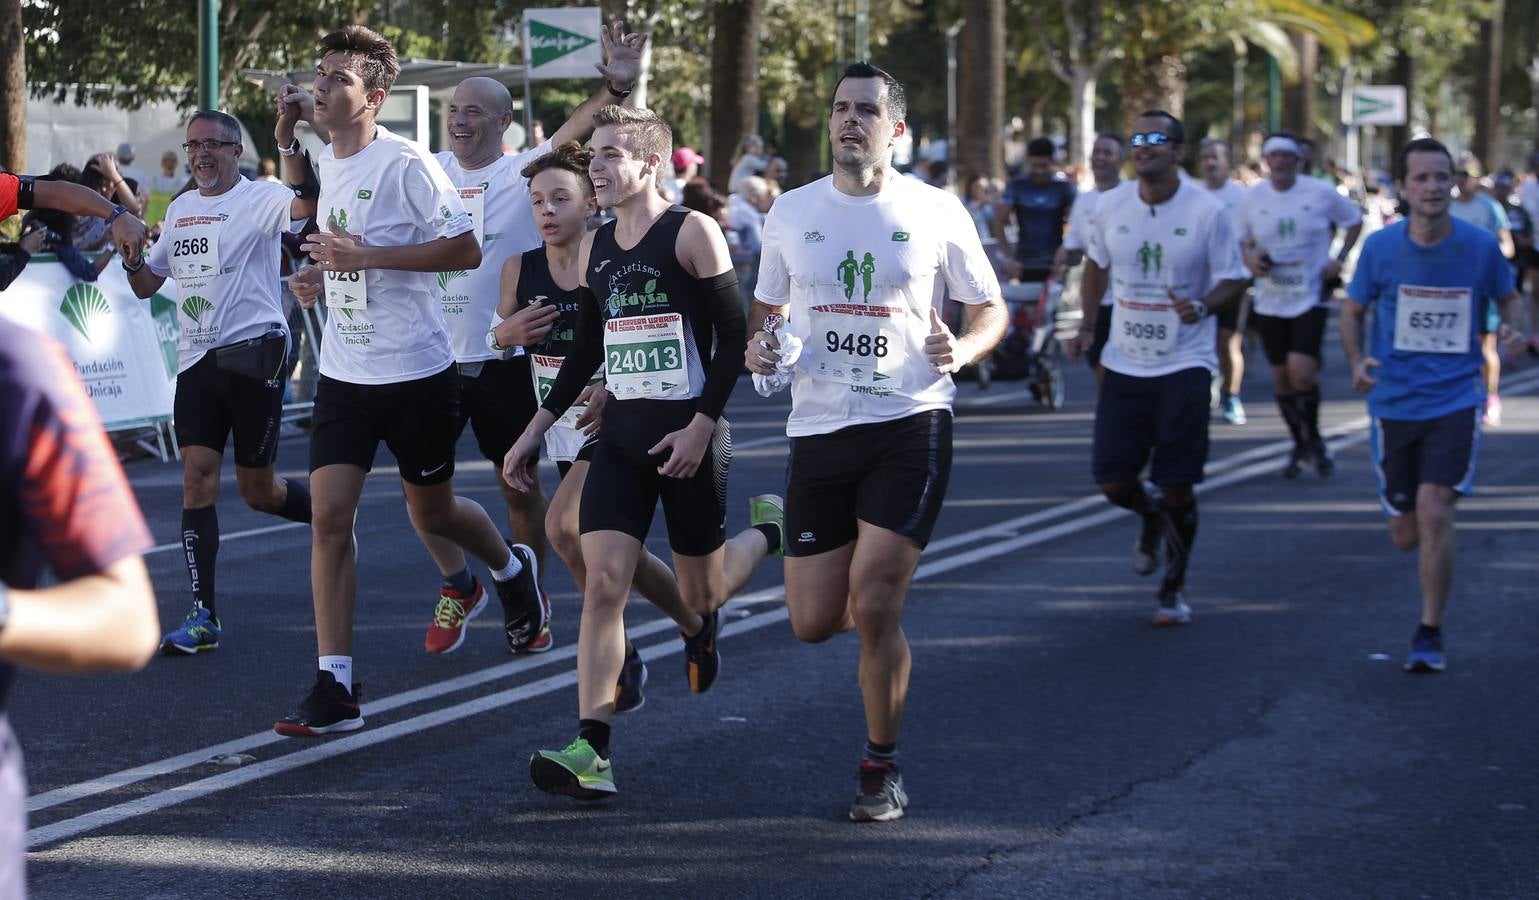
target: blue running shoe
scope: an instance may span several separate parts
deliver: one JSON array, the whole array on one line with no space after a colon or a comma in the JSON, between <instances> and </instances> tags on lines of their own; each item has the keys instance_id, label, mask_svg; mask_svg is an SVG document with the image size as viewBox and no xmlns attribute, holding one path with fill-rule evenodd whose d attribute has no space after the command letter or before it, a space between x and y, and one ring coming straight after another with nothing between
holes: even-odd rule
<instances>
[{"instance_id":1,"label":"blue running shoe","mask_svg":"<svg viewBox=\"0 0 1539 900\"><path fill-rule=\"evenodd\" d=\"M1412 648L1406 659L1404 666L1405 671L1413 673L1438 673L1445 671L1446 663L1443 653L1443 644L1440 634L1433 634L1419 628L1413 639Z\"/></svg>"},{"instance_id":2,"label":"blue running shoe","mask_svg":"<svg viewBox=\"0 0 1539 900\"><path fill-rule=\"evenodd\" d=\"M201 651L218 649L221 630L218 619L202 606L194 606L178 629L168 634L163 638L161 649L163 653L172 654L178 652L191 655Z\"/></svg>"}]
</instances>

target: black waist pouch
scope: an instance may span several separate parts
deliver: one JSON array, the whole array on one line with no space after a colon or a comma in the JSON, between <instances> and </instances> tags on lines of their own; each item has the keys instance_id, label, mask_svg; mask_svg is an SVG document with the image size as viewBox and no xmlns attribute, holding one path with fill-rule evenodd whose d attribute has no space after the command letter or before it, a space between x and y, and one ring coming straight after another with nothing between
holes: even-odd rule
<instances>
[{"instance_id":1,"label":"black waist pouch","mask_svg":"<svg viewBox=\"0 0 1539 900\"><path fill-rule=\"evenodd\" d=\"M261 336L213 350L215 366L222 371L262 381L274 387L283 379L289 348L288 335L284 330L274 327Z\"/></svg>"}]
</instances>

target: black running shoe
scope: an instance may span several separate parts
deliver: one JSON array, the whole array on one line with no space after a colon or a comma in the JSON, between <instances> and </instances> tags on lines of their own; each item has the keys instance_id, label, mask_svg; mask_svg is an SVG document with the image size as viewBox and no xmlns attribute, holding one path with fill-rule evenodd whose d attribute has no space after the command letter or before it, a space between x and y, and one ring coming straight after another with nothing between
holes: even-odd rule
<instances>
[{"instance_id":1,"label":"black running shoe","mask_svg":"<svg viewBox=\"0 0 1539 900\"><path fill-rule=\"evenodd\" d=\"M720 657L717 645L720 627L720 614L718 609L705 617L705 622L699 633L693 637L682 635L685 645L686 672L691 691L698 694L706 692L712 685L720 670Z\"/></svg>"},{"instance_id":2,"label":"black running shoe","mask_svg":"<svg viewBox=\"0 0 1539 900\"><path fill-rule=\"evenodd\" d=\"M339 683L330 672L319 671L315 685L301 702L295 713L276 722L273 729L280 735L294 737L314 736L356 730L364 725L360 708L362 684L353 683L351 693Z\"/></svg>"},{"instance_id":3,"label":"black running shoe","mask_svg":"<svg viewBox=\"0 0 1539 900\"><path fill-rule=\"evenodd\" d=\"M1333 474L1335 465L1333 456L1329 448L1323 439L1317 436L1314 441L1312 451L1317 475L1322 478L1329 477Z\"/></svg>"},{"instance_id":4,"label":"black running shoe","mask_svg":"<svg viewBox=\"0 0 1539 900\"><path fill-rule=\"evenodd\" d=\"M891 761L862 760L858 774L859 791L848 815L853 822L872 822L896 820L904 815L908 800L897 764Z\"/></svg>"},{"instance_id":5,"label":"black running shoe","mask_svg":"<svg viewBox=\"0 0 1539 900\"><path fill-rule=\"evenodd\" d=\"M509 543L509 548L522 565L520 573L512 580L494 582L504 615L505 634L510 651L516 655L549 649L550 641L548 629L549 605L539 582L538 562L532 549L525 545Z\"/></svg>"},{"instance_id":6,"label":"black running shoe","mask_svg":"<svg viewBox=\"0 0 1539 900\"><path fill-rule=\"evenodd\" d=\"M615 713L620 714L632 712L641 708L645 703L643 690L648 674L648 670L638 650L632 645L630 653L626 655L617 683L615 701Z\"/></svg>"},{"instance_id":7,"label":"black running shoe","mask_svg":"<svg viewBox=\"0 0 1539 900\"><path fill-rule=\"evenodd\" d=\"M1302 473L1304 465L1310 461L1310 454L1305 450L1295 447L1290 453L1289 460L1281 474L1285 479L1295 479Z\"/></svg>"}]
</instances>

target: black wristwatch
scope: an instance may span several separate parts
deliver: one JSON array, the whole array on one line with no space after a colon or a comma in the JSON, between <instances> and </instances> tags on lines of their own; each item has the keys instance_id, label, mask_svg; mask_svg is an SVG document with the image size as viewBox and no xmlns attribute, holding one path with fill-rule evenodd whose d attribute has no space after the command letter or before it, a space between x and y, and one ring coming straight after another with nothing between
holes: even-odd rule
<instances>
[{"instance_id":1,"label":"black wristwatch","mask_svg":"<svg viewBox=\"0 0 1539 900\"><path fill-rule=\"evenodd\" d=\"M110 215L106 218L105 222L108 227L112 225L115 219L127 211L123 205L119 204L114 206Z\"/></svg>"},{"instance_id":2,"label":"black wristwatch","mask_svg":"<svg viewBox=\"0 0 1539 900\"><path fill-rule=\"evenodd\" d=\"M619 99L623 99L629 97L633 93L631 89L622 90L616 89L606 78L605 82L606 88L611 95Z\"/></svg>"},{"instance_id":3,"label":"black wristwatch","mask_svg":"<svg viewBox=\"0 0 1539 900\"><path fill-rule=\"evenodd\" d=\"M121 259L120 263L123 269L127 274L132 275L136 274L143 269L146 263L142 254L137 264L131 266L126 256Z\"/></svg>"}]
</instances>

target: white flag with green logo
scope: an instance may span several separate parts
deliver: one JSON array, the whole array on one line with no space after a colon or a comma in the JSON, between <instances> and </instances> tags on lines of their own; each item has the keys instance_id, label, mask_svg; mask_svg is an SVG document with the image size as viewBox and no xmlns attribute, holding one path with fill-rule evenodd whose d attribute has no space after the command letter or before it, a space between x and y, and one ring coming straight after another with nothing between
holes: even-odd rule
<instances>
[{"instance_id":1,"label":"white flag with green logo","mask_svg":"<svg viewBox=\"0 0 1539 900\"><path fill-rule=\"evenodd\" d=\"M530 80L565 78L591 78L597 75L594 66L602 62L601 30L603 26L600 8L595 6L578 8L526 8L524 23L524 60Z\"/></svg>"}]
</instances>

